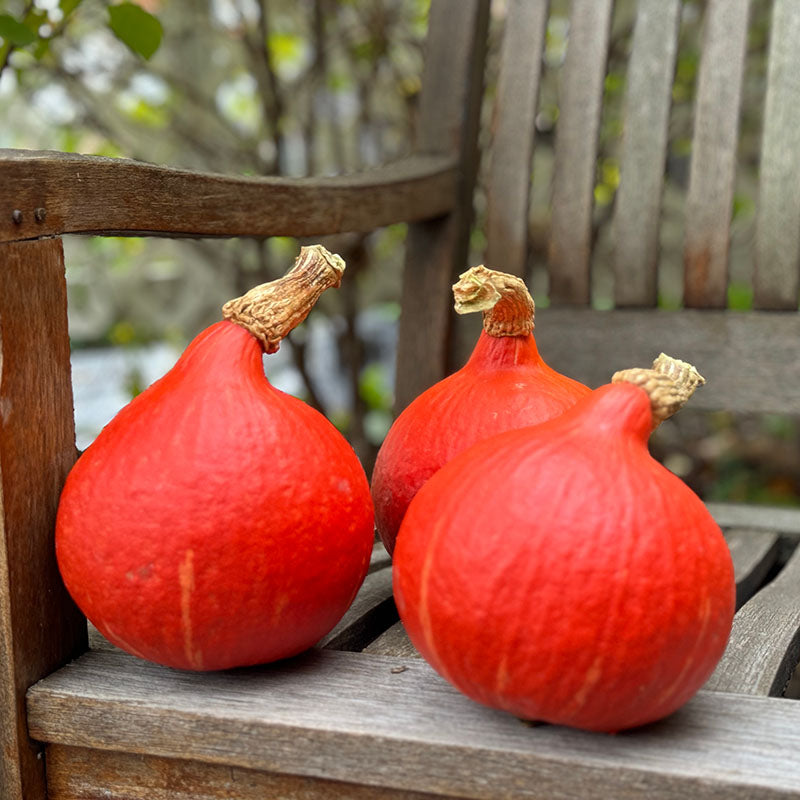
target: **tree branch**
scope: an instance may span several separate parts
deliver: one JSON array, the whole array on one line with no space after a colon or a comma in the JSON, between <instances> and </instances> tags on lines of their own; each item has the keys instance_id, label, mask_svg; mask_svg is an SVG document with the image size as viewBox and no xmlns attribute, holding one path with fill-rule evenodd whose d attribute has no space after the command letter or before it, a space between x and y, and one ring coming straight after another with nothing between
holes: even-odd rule
<instances>
[{"instance_id":1,"label":"tree branch","mask_svg":"<svg viewBox=\"0 0 800 800\"><path fill-rule=\"evenodd\" d=\"M286 105L278 78L273 68L269 50L270 29L268 0L261 0L258 29L256 33L246 30L242 40L251 63L258 87L264 121L267 126L271 127L272 138L275 150L275 161L272 171L283 175L286 171L286 162L285 143L281 128L282 121L284 117Z\"/></svg>"}]
</instances>

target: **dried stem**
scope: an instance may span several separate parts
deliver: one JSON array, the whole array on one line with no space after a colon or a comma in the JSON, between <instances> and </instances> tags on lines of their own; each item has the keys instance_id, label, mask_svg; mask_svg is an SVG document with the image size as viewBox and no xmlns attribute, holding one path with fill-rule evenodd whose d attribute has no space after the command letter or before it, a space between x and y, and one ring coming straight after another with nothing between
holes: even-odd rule
<instances>
[{"instance_id":1,"label":"dried stem","mask_svg":"<svg viewBox=\"0 0 800 800\"><path fill-rule=\"evenodd\" d=\"M636 368L619 371L612 376L612 383L627 382L641 387L650 397L654 422L656 426L674 414L683 407L700 385L706 382L693 365L661 353L655 360L651 369Z\"/></svg>"},{"instance_id":2,"label":"dried stem","mask_svg":"<svg viewBox=\"0 0 800 800\"><path fill-rule=\"evenodd\" d=\"M255 287L241 297L227 302L222 309L223 317L245 328L262 343L265 352L272 353L278 350L282 339L304 320L324 290L331 287L338 287L345 267L344 261L320 245L301 248L300 254L291 270L281 278Z\"/></svg>"},{"instance_id":3,"label":"dried stem","mask_svg":"<svg viewBox=\"0 0 800 800\"><path fill-rule=\"evenodd\" d=\"M453 286L456 313L462 314L483 311L483 329L491 336L500 337L529 335L533 330L535 310L534 302L523 281L515 276L487 268L483 265L472 268L460 276L460 280Z\"/></svg>"}]
</instances>

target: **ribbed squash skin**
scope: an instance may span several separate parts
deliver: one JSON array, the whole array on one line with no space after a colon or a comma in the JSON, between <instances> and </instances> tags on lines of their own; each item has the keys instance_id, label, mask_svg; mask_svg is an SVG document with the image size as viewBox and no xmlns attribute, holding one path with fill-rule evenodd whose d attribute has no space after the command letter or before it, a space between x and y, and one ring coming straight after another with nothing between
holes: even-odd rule
<instances>
[{"instance_id":1,"label":"ribbed squash skin","mask_svg":"<svg viewBox=\"0 0 800 800\"><path fill-rule=\"evenodd\" d=\"M169 666L197 670L211 670L267 662L290 656L310 647L336 624L354 597L366 573L373 541L373 516L366 477L351 447L324 417L304 403L275 389L263 375L261 344L243 328L225 320L205 330L189 346L172 370L123 409L82 455L67 479L58 511L56 537L57 558L65 583L78 605L105 637L130 653Z\"/></svg>"},{"instance_id":2,"label":"ribbed squash skin","mask_svg":"<svg viewBox=\"0 0 800 800\"><path fill-rule=\"evenodd\" d=\"M399 528L409 503L422 485L439 469L456 455L482 439L507 430L543 422L561 413L590 391L586 386L555 371L541 359L533 335L497 337L482 332L466 365L419 395L394 421L378 453L371 482L377 529L387 550L392 554Z\"/></svg>"},{"instance_id":3,"label":"ribbed squash skin","mask_svg":"<svg viewBox=\"0 0 800 800\"><path fill-rule=\"evenodd\" d=\"M401 618L414 645L441 674L472 699L528 719L611 733L660 719L684 704L707 679L721 656L731 629L735 596L732 561L720 530L696 494L649 455L646 442L653 425L648 396L639 387L623 383L602 387L559 418L533 428L508 432L478 444L454 459L429 480L413 500L402 525L394 558L394 589Z\"/></svg>"}]
</instances>

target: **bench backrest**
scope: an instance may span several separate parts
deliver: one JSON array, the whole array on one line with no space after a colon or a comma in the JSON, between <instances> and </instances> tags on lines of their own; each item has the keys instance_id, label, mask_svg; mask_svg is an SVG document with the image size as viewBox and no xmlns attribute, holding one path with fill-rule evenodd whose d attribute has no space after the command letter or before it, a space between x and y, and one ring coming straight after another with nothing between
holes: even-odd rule
<instances>
[{"instance_id":1,"label":"bench backrest","mask_svg":"<svg viewBox=\"0 0 800 800\"><path fill-rule=\"evenodd\" d=\"M533 171L537 116L545 109L539 95L546 28L554 13L566 14L565 5L537 0L508 0L501 41L495 95L491 100L491 128L484 140L486 265L527 277L546 269L549 307L537 312L537 338L545 358L554 366L594 386L607 381L614 370L652 359L661 349L697 364L709 382L693 401L693 407L753 411L797 412L800 384L799 322L797 312L800 253L800 66L794 42L800 30L800 6L790 0L775 0L770 23L765 96L762 101L760 156L752 254L736 285L752 298L752 310L742 313L729 309L731 225L740 148L740 122L752 9L749 0L709 0L704 6L698 70L693 100L688 185L669 186L683 232L683 273L669 311L659 307L659 288L675 268L663 258L665 171L668 160L669 129L675 109L673 93L683 14L690 7L677 0L638 0L637 4L602 0L572 0L565 56L559 76L552 175ZM432 366L414 373L414 365L440 359L439 375L463 361L475 331L458 335L464 323L413 300L418 281L446 303L445 278L420 277L411 269L406 274L400 365L400 407L431 381ZM624 78L623 127L613 150L619 183L611 205L610 233L598 244L596 189L601 125L608 110L607 74L613 15L635 12ZM545 258L531 251L531 192L550 195ZM432 12L430 46L452 26L445 4L439 5L440 19ZM436 248L418 256L412 237L409 259L435 261ZM599 303L615 310L596 310L598 283L606 290ZM435 99L422 109L423 126L427 107L435 119L439 108ZM461 179L469 182L476 167L468 160ZM457 36L448 44L466 47Z\"/></svg>"}]
</instances>

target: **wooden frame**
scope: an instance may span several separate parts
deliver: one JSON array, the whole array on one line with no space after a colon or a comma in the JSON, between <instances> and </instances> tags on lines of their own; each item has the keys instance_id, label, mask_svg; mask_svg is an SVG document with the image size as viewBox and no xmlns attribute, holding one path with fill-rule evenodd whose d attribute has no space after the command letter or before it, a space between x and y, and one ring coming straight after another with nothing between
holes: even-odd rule
<instances>
[{"instance_id":1,"label":"wooden frame","mask_svg":"<svg viewBox=\"0 0 800 800\"><path fill-rule=\"evenodd\" d=\"M0 675L0 796L13 800L113 798L257 798L273 792L287 798L547 798L615 797L800 798L800 762L788 756L800 736L800 705L781 697L800 657L800 560L791 554L800 533L800 511L711 506L729 539L735 562L739 609L729 649L707 686L682 710L660 723L613 737L527 724L464 699L419 659L396 619L388 556L377 546L366 582L344 620L313 651L283 664L210 675L165 669L127 656L90 632L59 582L51 542L59 490L75 457L61 234L76 233L184 236L311 236L410 221L399 351L398 408L451 367L459 355L449 303L449 283L465 264L477 162L477 144L489 11L489 0L435 0L432 7L417 156L363 175L313 181L204 175L121 160L8 150L0 154ZM797 413L800 388L797 299L798 208L792 176L800 167L793 149L795 70L791 43L800 23L797 4L776 0L767 95L755 291L759 312L724 311L732 179L749 0L709 0L695 127L697 152L687 199L686 301L697 308L671 312L655 310L662 177L679 8L678 0L639 0L628 89L628 116L615 230L616 311L586 308L593 261L587 231L612 1L574 3L575 37L565 65L564 109L557 137L551 261L553 296L563 304L537 314L537 339L550 364L592 384L604 383L613 369L648 362L661 347L701 364L709 383L692 403L697 407ZM521 275L527 270L527 180L531 160L542 41L548 5L544 0L511 0L507 6L510 31L501 58L489 184L490 259L505 260ZM533 44L520 58L520 42Z\"/></svg>"}]
</instances>

